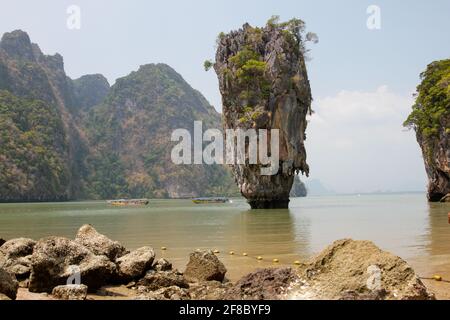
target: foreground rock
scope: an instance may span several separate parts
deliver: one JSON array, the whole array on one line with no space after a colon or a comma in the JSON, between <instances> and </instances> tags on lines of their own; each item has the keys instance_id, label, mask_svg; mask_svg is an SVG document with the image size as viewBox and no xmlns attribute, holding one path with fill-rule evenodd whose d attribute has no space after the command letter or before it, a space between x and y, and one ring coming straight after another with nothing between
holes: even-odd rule
<instances>
[{"instance_id":1,"label":"foreground rock","mask_svg":"<svg viewBox=\"0 0 450 320\"><path fill-rule=\"evenodd\" d=\"M11 259L14 258L27 256L32 254L36 241L26 238L18 238L16 239L12 239L6 242L0 247L0 251L5 254L7 259Z\"/></svg>"},{"instance_id":2,"label":"foreground rock","mask_svg":"<svg viewBox=\"0 0 450 320\"><path fill-rule=\"evenodd\" d=\"M110 239L104 235L97 232L95 228L90 225L83 225L79 230L76 236L75 241L84 246L90 250L97 255L104 255L108 257L111 261L115 261L118 258L128 253L125 247L124 247L118 242Z\"/></svg>"},{"instance_id":3,"label":"foreground rock","mask_svg":"<svg viewBox=\"0 0 450 320\"><path fill-rule=\"evenodd\" d=\"M0 301L8 301L13 300L11 299L7 296L1 293L0 294Z\"/></svg>"},{"instance_id":4,"label":"foreground rock","mask_svg":"<svg viewBox=\"0 0 450 320\"><path fill-rule=\"evenodd\" d=\"M203 252L195 252L190 254L189 261L187 265L185 270L184 275L188 280L193 281L217 281L222 282L224 278L227 271L223 264L212 251L205 251Z\"/></svg>"},{"instance_id":5,"label":"foreground rock","mask_svg":"<svg viewBox=\"0 0 450 320\"><path fill-rule=\"evenodd\" d=\"M171 263L167 260L163 258L160 258L155 264L153 267L154 270L159 271L168 271L172 270L172 263Z\"/></svg>"},{"instance_id":6,"label":"foreground rock","mask_svg":"<svg viewBox=\"0 0 450 320\"><path fill-rule=\"evenodd\" d=\"M125 281L136 279L145 275L146 271L150 269L155 258L155 254L152 248L148 247L142 247L117 259L116 261L118 269L119 278Z\"/></svg>"},{"instance_id":7,"label":"foreground rock","mask_svg":"<svg viewBox=\"0 0 450 320\"><path fill-rule=\"evenodd\" d=\"M3 264L3 267L9 272L15 275L18 280L24 280L28 278L30 274L31 270L31 255L24 257L20 257L16 259L10 259L6 260Z\"/></svg>"},{"instance_id":8,"label":"foreground rock","mask_svg":"<svg viewBox=\"0 0 450 320\"><path fill-rule=\"evenodd\" d=\"M224 299L236 300L234 299L243 300L276 300L285 299L284 295L292 290L291 286L301 281L296 272L291 268L269 268L267 269L261 269L255 272L249 274L240 279L232 288L225 293Z\"/></svg>"},{"instance_id":9,"label":"foreground rock","mask_svg":"<svg viewBox=\"0 0 450 320\"><path fill-rule=\"evenodd\" d=\"M223 300L228 298L226 297L231 297L232 301L238 299L238 297L228 293L231 288L233 288L233 284L231 282L227 282L223 283L218 281L205 281L201 282L191 283L189 289L189 294L192 300Z\"/></svg>"},{"instance_id":10,"label":"foreground rock","mask_svg":"<svg viewBox=\"0 0 450 320\"><path fill-rule=\"evenodd\" d=\"M140 288L140 295L135 300L191 300L191 295L187 289L176 286L169 286L171 287L166 287L159 289L155 291L147 291Z\"/></svg>"},{"instance_id":11,"label":"foreground rock","mask_svg":"<svg viewBox=\"0 0 450 320\"><path fill-rule=\"evenodd\" d=\"M29 289L32 292L46 292L50 293L55 286L66 284L69 278L74 276L78 270L81 283L87 285L91 291L111 282L116 274L116 265L109 260L106 256L100 255L96 255L91 251L77 242L72 240L61 237L50 237L39 240L35 247L31 258L32 264L32 269L30 278Z\"/></svg>"},{"instance_id":12,"label":"foreground rock","mask_svg":"<svg viewBox=\"0 0 450 320\"><path fill-rule=\"evenodd\" d=\"M10 299L15 300L16 298L17 292L19 285L14 275L2 268L0 268L0 294L4 295Z\"/></svg>"},{"instance_id":13,"label":"foreground rock","mask_svg":"<svg viewBox=\"0 0 450 320\"><path fill-rule=\"evenodd\" d=\"M242 194L248 201L252 208L287 208L295 173L300 171L308 174L309 168L306 162L306 152L304 144L307 123L306 118L311 106L311 92L303 52L303 43L301 33L304 28L304 23L296 18L286 23L278 23L273 19L265 27L259 28L245 24L242 29L219 36L214 68L217 74L223 103L223 117L224 129L279 129L279 166L264 174L261 171L265 164L249 164L249 152L245 153L247 164L232 164L233 172ZM249 147L257 143L250 142Z\"/></svg>"},{"instance_id":14,"label":"foreground rock","mask_svg":"<svg viewBox=\"0 0 450 320\"><path fill-rule=\"evenodd\" d=\"M361 299L376 300L426 300L435 298L427 290L412 268L402 259L380 249L369 241L357 241L346 239L335 242L307 264L300 267L300 283L292 291L289 297L293 299L346 299L357 300Z\"/></svg>"},{"instance_id":15,"label":"foreground rock","mask_svg":"<svg viewBox=\"0 0 450 320\"><path fill-rule=\"evenodd\" d=\"M162 271L158 272L153 270L149 270L143 278L138 281L137 286L142 287L140 291L154 291L159 289L164 288L175 286L181 288L189 288L189 285L185 277L180 273L176 271Z\"/></svg>"},{"instance_id":16,"label":"foreground rock","mask_svg":"<svg viewBox=\"0 0 450 320\"><path fill-rule=\"evenodd\" d=\"M85 285L75 285L71 284L73 285L64 285L55 287L52 291L52 294L54 298L62 300L85 300L87 296L88 291L88 287Z\"/></svg>"},{"instance_id":17,"label":"foreground rock","mask_svg":"<svg viewBox=\"0 0 450 320\"><path fill-rule=\"evenodd\" d=\"M345 300L418 299L425 300L434 298L408 264L400 258L382 250L369 241L355 241L348 239L336 241L316 257L296 268L277 268L261 269L244 276L234 284L225 280L227 269L212 251L197 252L191 253L184 274L172 268L171 263L163 258L155 261L155 253L151 247L143 247L122 256L110 255L116 261L112 261L105 255L95 254L90 248L93 242L87 247L76 241L61 237L49 237L40 240L35 244L26 239L14 239L0 251L0 299L15 299L19 285L14 274L4 267L6 261L21 261L28 258L31 264L31 276L20 283L21 287L29 287L29 292L52 293L56 299L79 300L86 299L87 292L112 287L119 282L123 288L138 294L138 299L161 300L179 300L192 299L199 300L222 299L232 300L301 299L338 299ZM105 245L99 252L114 252L105 248L124 248L116 242L113 246ZM115 242L111 240L106 241L100 234L103 244ZM95 234L90 228L89 233Z\"/></svg>"},{"instance_id":18,"label":"foreground rock","mask_svg":"<svg viewBox=\"0 0 450 320\"><path fill-rule=\"evenodd\" d=\"M13 239L6 242L0 247L0 255L4 255L0 259L0 264L9 272L14 274L17 279L21 280L26 279L30 275L31 267L31 255L33 252L34 247L36 243L34 240L26 238L16 238L18 239Z\"/></svg>"}]
</instances>

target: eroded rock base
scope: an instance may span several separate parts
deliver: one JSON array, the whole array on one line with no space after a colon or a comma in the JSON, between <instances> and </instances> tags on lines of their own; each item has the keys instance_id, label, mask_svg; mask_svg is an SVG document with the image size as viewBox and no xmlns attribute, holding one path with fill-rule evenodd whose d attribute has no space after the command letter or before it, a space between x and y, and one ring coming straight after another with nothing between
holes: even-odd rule
<instances>
[{"instance_id":1,"label":"eroded rock base","mask_svg":"<svg viewBox=\"0 0 450 320\"><path fill-rule=\"evenodd\" d=\"M289 199L286 199L282 200L247 200L250 205L252 209L288 209L290 200Z\"/></svg>"}]
</instances>

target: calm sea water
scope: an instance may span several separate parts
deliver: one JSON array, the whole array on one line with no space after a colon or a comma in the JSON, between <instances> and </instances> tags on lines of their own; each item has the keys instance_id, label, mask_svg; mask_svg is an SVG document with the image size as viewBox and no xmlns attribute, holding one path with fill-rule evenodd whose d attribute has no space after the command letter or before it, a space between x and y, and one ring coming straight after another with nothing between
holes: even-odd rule
<instances>
[{"instance_id":1,"label":"calm sea water","mask_svg":"<svg viewBox=\"0 0 450 320\"><path fill-rule=\"evenodd\" d=\"M321 250L336 239L349 238L374 241L380 247L404 258L422 275L427 276L437 272L450 279L450 227L447 216L450 209L449 204L428 204L424 194L402 194L398 195L375 195L312 197L292 199L289 210L250 210L244 199L234 199L231 204L197 205L187 200L152 200L150 206L139 208L113 208L102 202L45 203L35 204L0 204L0 238L29 237L35 239L52 235L64 236L73 238L81 225L89 223L102 233L132 249L147 245L154 246L158 257L166 257L182 270L187 261L189 253L197 249L216 249L220 251L220 257L229 270L228 277L233 280L258 266L264 267L273 265L272 259L279 259L280 265L289 264L296 260L304 260ZM167 251L159 250L162 246L167 247ZM258 261L256 256L261 256L264 260ZM234 251L235 255L229 255L229 251ZM243 257L244 251L249 256Z\"/></svg>"}]
</instances>

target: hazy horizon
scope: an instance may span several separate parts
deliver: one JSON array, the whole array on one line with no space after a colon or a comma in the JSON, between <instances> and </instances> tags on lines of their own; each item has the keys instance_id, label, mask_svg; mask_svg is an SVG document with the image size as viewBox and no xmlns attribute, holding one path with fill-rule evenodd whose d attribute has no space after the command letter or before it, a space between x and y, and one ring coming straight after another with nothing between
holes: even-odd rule
<instances>
[{"instance_id":1,"label":"hazy horizon","mask_svg":"<svg viewBox=\"0 0 450 320\"><path fill-rule=\"evenodd\" d=\"M312 179L318 179L326 186L339 193L362 193L378 191L425 191L427 181L421 153L413 132L407 130L401 126L411 109L415 88L420 81L419 75L431 61L448 58L450 43L446 40L450 25L446 16L450 10L450 2L442 0L430 2L411 1L407 4L398 2L349 0L338 3L327 1L308 3L304 1L249 1L244 2L222 1L198 1L194 3L178 1L136 1L129 3L111 3L107 1L41 1L37 3L21 0L13 2L1 1L0 30L1 34L17 29L26 31L33 42L37 43L45 54L59 53L64 57L66 73L73 79L85 74L100 73L106 76L111 84L147 63L166 63L178 71L192 87L200 91L217 110L221 110L217 79L213 71L204 72L203 61L214 58L216 36L220 32L239 28L246 22L261 27L271 15L279 15L283 21L297 16L306 22L307 30L319 34L319 44L309 46L311 59L307 64L314 100L313 104L314 114L310 119L306 144ZM70 5L77 5L81 10L81 29L72 31L66 27L67 9ZM381 10L381 30L368 30L366 23L370 15L366 11L369 5L377 5Z\"/></svg>"}]
</instances>

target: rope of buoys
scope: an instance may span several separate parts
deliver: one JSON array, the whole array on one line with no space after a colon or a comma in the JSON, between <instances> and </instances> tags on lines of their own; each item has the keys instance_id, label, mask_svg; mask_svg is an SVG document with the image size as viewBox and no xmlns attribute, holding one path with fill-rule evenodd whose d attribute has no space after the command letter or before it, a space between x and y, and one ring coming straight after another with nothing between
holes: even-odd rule
<instances>
[{"instance_id":1,"label":"rope of buoys","mask_svg":"<svg viewBox=\"0 0 450 320\"><path fill-rule=\"evenodd\" d=\"M297 266L301 265L301 262L297 260L296 260L291 263L287 263L279 262L281 261L277 258L273 258L272 261L274 263L279 264L279 263L287 265L292 264ZM260 256L254 256L256 257L249 256L247 252L243 252L242 255L244 257L251 258L255 259L259 261L263 261L264 259L264 257ZM228 255L234 256L235 254L235 252L233 251L229 251ZM219 253L215 250L212 252L217 253Z\"/></svg>"},{"instance_id":2,"label":"rope of buoys","mask_svg":"<svg viewBox=\"0 0 450 320\"><path fill-rule=\"evenodd\" d=\"M427 280L433 280L439 282L450 283L450 280L445 280L441 277L443 276L438 275L434 275L431 277L419 277L420 279Z\"/></svg>"},{"instance_id":3,"label":"rope of buoys","mask_svg":"<svg viewBox=\"0 0 450 320\"><path fill-rule=\"evenodd\" d=\"M449 283L450 283L450 280L446 280L442 278L442 276L436 274L431 277L419 277L420 279L427 280L433 280L438 282ZM242 255L243 257L252 258L253 258L259 261L263 261L264 260L262 256L253 257L249 256L247 252L243 252ZM298 266L302 264L300 260L296 260L291 264ZM274 258L273 257L272 262L277 264L281 262L278 258ZM221 252L217 249L214 249L213 252L214 254L218 254ZM232 251L229 251L229 255L234 256L236 252ZM167 247L162 246L161 249L162 251L166 251ZM199 252L202 250L198 247L195 251ZM281 263L287 265L292 263ZM449 219L450 217L450 212L449 214Z\"/></svg>"}]
</instances>

